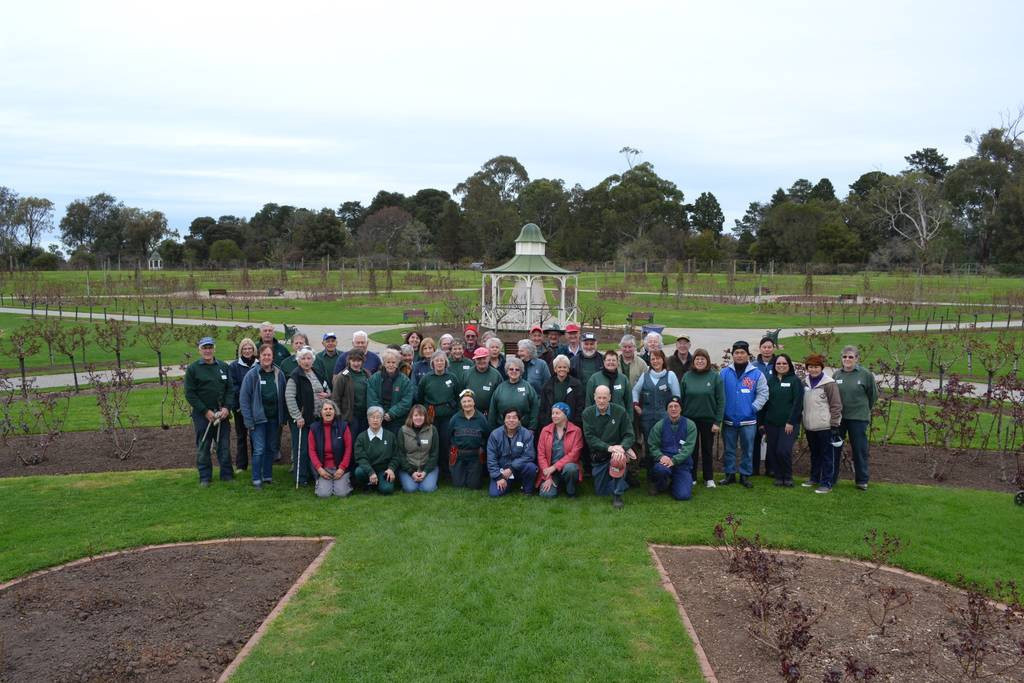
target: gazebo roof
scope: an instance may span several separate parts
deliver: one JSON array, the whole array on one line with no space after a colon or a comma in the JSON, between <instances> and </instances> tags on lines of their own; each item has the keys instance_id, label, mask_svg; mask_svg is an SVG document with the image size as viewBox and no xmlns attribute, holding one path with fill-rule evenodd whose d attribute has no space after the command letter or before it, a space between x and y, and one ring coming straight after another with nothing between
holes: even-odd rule
<instances>
[{"instance_id":1,"label":"gazebo roof","mask_svg":"<svg viewBox=\"0 0 1024 683\"><path fill-rule=\"evenodd\" d=\"M484 271L486 273L511 274L525 274L562 275L573 274L577 272L562 268L551 262L544 254L532 255L518 254L500 266Z\"/></svg>"},{"instance_id":2,"label":"gazebo roof","mask_svg":"<svg viewBox=\"0 0 1024 683\"><path fill-rule=\"evenodd\" d=\"M516 240L516 255L500 266L484 271L485 273L514 274L566 275L578 272L561 268L548 259L544 253L546 241L539 227L533 223L528 223L523 226L519 235Z\"/></svg>"}]
</instances>

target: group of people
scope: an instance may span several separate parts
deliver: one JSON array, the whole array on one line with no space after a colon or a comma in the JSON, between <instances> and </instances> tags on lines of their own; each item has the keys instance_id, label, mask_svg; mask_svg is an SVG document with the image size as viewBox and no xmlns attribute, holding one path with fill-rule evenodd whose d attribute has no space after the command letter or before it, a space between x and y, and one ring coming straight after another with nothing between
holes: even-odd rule
<instances>
[{"instance_id":1,"label":"group of people","mask_svg":"<svg viewBox=\"0 0 1024 683\"><path fill-rule=\"evenodd\" d=\"M792 450L803 426L811 453L811 476L803 485L825 494L836 484L843 437L851 441L857 488L868 485L868 423L877 392L872 374L858 365L856 348L847 347L833 377L825 373L826 359L814 354L805 360L806 377L801 381L788 354L776 354L774 341L766 336L753 356L746 341L733 343L730 360L719 371L704 348L690 352L690 337L681 334L667 356L658 332L645 335L641 349L632 335L623 335L616 350L598 351L596 336L576 325L533 327L510 355L498 335L467 325L461 339L447 333L435 340L415 330L379 354L369 350L366 332L355 332L350 349L340 352L336 334L323 334L321 351L314 352L305 333L293 333L289 348L276 338L273 324L262 323L258 340L242 339L232 363L216 359L214 338L199 340L199 357L185 372L185 395L193 410L200 486L209 486L213 477L212 452L215 447L221 480L233 479L235 469L250 469L254 488L272 484L284 425L289 426L292 470L297 485L313 485L317 496L346 496L354 490L432 492L445 480L457 487L486 488L496 498L516 489L544 497L575 496L586 473L592 476L596 494L611 496L614 507L622 508L626 491L644 469L650 495L668 491L675 500L690 500L699 470L707 488L738 483L749 488L763 458L765 472L779 486L792 486ZM714 443L720 433L724 448L724 477L715 484ZM237 455L232 467L229 431L233 421Z\"/></svg>"}]
</instances>

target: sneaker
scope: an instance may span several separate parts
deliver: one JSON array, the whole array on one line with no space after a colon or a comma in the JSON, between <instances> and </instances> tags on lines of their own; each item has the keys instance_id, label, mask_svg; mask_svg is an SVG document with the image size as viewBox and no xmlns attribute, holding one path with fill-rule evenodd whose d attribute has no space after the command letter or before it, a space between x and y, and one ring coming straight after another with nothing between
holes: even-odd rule
<instances>
[{"instance_id":1,"label":"sneaker","mask_svg":"<svg viewBox=\"0 0 1024 683\"><path fill-rule=\"evenodd\" d=\"M714 480L712 479L708 479L705 483L706 488L716 488L716 484Z\"/></svg>"},{"instance_id":2,"label":"sneaker","mask_svg":"<svg viewBox=\"0 0 1024 683\"><path fill-rule=\"evenodd\" d=\"M253 487L258 490L262 489L262 481L258 480L252 482Z\"/></svg>"},{"instance_id":3,"label":"sneaker","mask_svg":"<svg viewBox=\"0 0 1024 683\"><path fill-rule=\"evenodd\" d=\"M813 488L818 486L818 483L812 480L807 480L801 484L802 487L809 488Z\"/></svg>"},{"instance_id":4,"label":"sneaker","mask_svg":"<svg viewBox=\"0 0 1024 683\"><path fill-rule=\"evenodd\" d=\"M826 494L830 493L832 489L828 486L822 485L815 489L815 494Z\"/></svg>"},{"instance_id":5,"label":"sneaker","mask_svg":"<svg viewBox=\"0 0 1024 683\"><path fill-rule=\"evenodd\" d=\"M794 484L793 480L789 479L783 481L783 486L789 488L793 488Z\"/></svg>"},{"instance_id":6,"label":"sneaker","mask_svg":"<svg viewBox=\"0 0 1024 683\"><path fill-rule=\"evenodd\" d=\"M749 479L748 475L740 475L740 482L744 487L749 489L753 488L753 484Z\"/></svg>"},{"instance_id":7,"label":"sneaker","mask_svg":"<svg viewBox=\"0 0 1024 683\"><path fill-rule=\"evenodd\" d=\"M736 483L737 479L735 474L727 474L723 479L719 481L719 485L730 485Z\"/></svg>"},{"instance_id":8,"label":"sneaker","mask_svg":"<svg viewBox=\"0 0 1024 683\"><path fill-rule=\"evenodd\" d=\"M624 507L624 503L623 499L621 495L617 494L613 496L612 505L614 509L621 509Z\"/></svg>"},{"instance_id":9,"label":"sneaker","mask_svg":"<svg viewBox=\"0 0 1024 683\"><path fill-rule=\"evenodd\" d=\"M209 487L211 483L210 480L207 480L203 479L205 480L200 480L199 485L200 487L205 488Z\"/></svg>"},{"instance_id":10,"label":"sneaker","mask_svg":"<svg viewBox=\"0 0 1024 683\"><path fill-rule=\"evenodd\" d=\"M271 478L266 478L261 481L265 485L272 485L273 483L273 479Z\"/></svg>"},{"instance_id":11,"label":"sneaker","mask_svg":"<svg viewBox=\"0 0 1024 683\"><path fill-rule=\"evenodd\" d=\"M859 483L861 484L856 484L856 488L862 491L866 491L868 488L868 484L866 483Z\"/></svg>"}]
</instances>

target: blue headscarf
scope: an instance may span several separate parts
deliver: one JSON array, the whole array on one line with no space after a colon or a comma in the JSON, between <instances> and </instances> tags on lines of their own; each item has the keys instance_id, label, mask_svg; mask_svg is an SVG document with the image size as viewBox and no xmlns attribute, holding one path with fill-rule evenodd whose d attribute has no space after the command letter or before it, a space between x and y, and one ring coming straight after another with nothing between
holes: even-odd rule
<instances>
[{"instance_id":1,"label":"blue headscarf","mask_svg":"<svg viewBox=\"0 0 1024 683\"><path fill-rule=\"evenodd\" d=\"M563 402L558 402L553 404L552 408L557 408L565 414L567 418L571 417L571 408L567 403Z\"/></svg>"}]
</instances>

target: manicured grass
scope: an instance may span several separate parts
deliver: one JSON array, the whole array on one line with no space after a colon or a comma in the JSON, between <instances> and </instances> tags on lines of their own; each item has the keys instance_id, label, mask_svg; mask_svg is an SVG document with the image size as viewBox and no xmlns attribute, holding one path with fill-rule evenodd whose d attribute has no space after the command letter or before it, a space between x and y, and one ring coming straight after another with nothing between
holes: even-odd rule
<instances>
[{"instance_id":1,"label":"manicured grass","mask_svg":"<svg viewBox=\"0 0 1024 683\"><path fill-rule=\"evenodd\" d=\"M151 382L133 389L128 398L124 412L125 421L135 420L138 427L161 427L161 410L163 410L165 423L172 426L189 424L188 407L184 402L182 391L178 395L184 409L172 410L174 398L169 387L151 386ZM92 392L79 395L72 394L68 401L68 412L63 431L68 432L87 431L100 429L102 425L96 397ZM23 402L16 402L12 408L12 416L17 424Z\"/></svg>"},{"instance_id":2,"label":"manicured grass","mask_svg":"<svg viewBox=\"0 0 1024 683\"><path fill-rule=\"evenodd\" d=\"M955 353L947 354L947 359L957 358L946 375L952 373L984 383L987 379L987 374L981 362L979 351L975 351L971 370L968 369L967 355L964 346L968 340L978 341L992 347L1001 336L1014 335L1020 349L1020 341L1024 339L1024 331L1017 325L1008 330L984 330L953 332L928 332L929 337L943 337L954 344ZM836 342L832 344L830 362L839 365L839 351L846 345L856 345L860 350L861 360L864 365L880 373L880 362L893 363L893 359L881 346L888 333L836 333ZM911 333L917 346L910 353L904 374L912 374L916 369L929 376L938 376L938 366L929 364L929 352L924 343L924 333ZM791 355L795 362L801 362L809 353L825 351L820 348L814 348L807 338L798 336L780 339L785 352ZM1010 372L1012 365L1012 358L1008 358L1000 374Z\"/></svg>"},{"instance_id":3,"label":"manicured grass","mask_svg":"<svg viewBox=\"0 0 1024 683\"><path fill-rule=\"evenodd\" d=\"M338 543L317 575L301 590L239 672L236 680L378 680L382 678L468 680L700 680L699 670L673 604L652 565L645 543L711 543L713 525L731 511L742 517L746 533L760 533L770 545L865 558L864 534L872 527L899 536L907 545L895 562L905 568L950 581L959 574L990 587L996 579L1024 580L1015 528L1020 514L1007 495L980 491L877 484L865 495L845 482L830 496L773 488L761 477L751 492L735 487L699 492L694 501L680 503L630 492L623 512L587 491L576 500L547 501L515 495L491 502L484 493L443 489L433 495L357 495L345 500L320 501L281 483L287 478L282 467L272 488L258 493L241 480L199 491L193 470L22 478L0 481L0 576L6 578L93 553L151 543L224 537L290 534L336 536ZM258 585L258 579L240 567L224 578Z\"/></svg>"}]
</instances>

